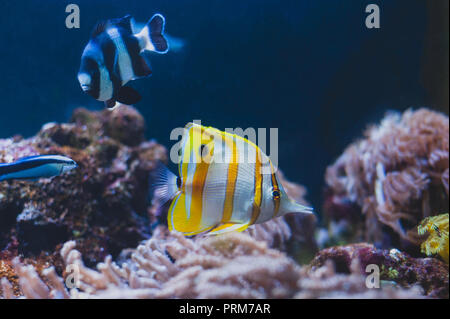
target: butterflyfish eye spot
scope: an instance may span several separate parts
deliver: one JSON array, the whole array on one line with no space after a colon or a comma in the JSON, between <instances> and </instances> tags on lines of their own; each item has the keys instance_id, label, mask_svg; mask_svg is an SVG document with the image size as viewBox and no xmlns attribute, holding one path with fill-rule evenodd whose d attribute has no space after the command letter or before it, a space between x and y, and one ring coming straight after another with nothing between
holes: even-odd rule
<instances>
[{"instance_id":1,"label":"butterflyfish eye spot","mask_svg":"<svg viewBox=\"0 0 450 319\"><path fill-rule=\"evenodd\" d=\"M279 191L277 190L273 190L272 193L272 195L275 199L280 198L281 195Z\"/></svg>"}]
</instances>

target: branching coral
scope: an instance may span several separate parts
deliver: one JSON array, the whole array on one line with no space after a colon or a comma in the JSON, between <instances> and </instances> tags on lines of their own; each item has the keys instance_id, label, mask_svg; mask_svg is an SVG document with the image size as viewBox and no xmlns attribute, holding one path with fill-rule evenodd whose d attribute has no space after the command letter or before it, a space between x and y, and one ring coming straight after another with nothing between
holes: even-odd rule
<instances>
[{"instance_id":1,"label":"branching coral","mask_svg":"<svg viewBox=\"0 0 450 319\"><path fill-rule=\"evenodd\" d=\"M409 110L402 114L388 114L379 125L370 127L365 134L365 138L349 146L333 165L327 168L326 181L329 189L326 210L327 216L333 220L335 212L339 212L338 203L353 203L360 207L365 225L365 240L381 243L383 235L382 226L387 225L402 238L419 245L420 241L415 228L422 219L448 208L449 184L449 119L445 115L425 109L415 111Z\"/></svg>"},{"instance_id":2,"label":"branching coral","mask_svg":"<svg viewBox=\"0 0 450 319\"><path fill-rule=\"evenodd\" d=\"M80 252L76 250L74 241L66 243L60 252L69 270L65 275L66 285L73 288L68 289L63 286L63 280L57 276L52 267L41 273L41 280L33 267L21 265L16 258L14 262L23 295L28 298L293 298L327 298L344 297L413 298L421 297L420 290L383 289L370 293L365 284L365 278L355 272L349 275L339 275L335 273L332 264L327 264L325 268L313 269L302 268L282 252L268 248L266 243L257 240L244 233L233 233L226 236L190 239L176 233L168 233L159 229L153 238L143 243L130 253L125 262L119 266L108 257L93 270L83 264ZM4 278L1 282L4 297L14 297L14 292Z\"/></svg>"},{"instance_id":3,"label":"branching coral","mask_svg":"<svg viewBox=\"0 0 450 319\"><path fill-rule=\"evenodd\" d=\"M447 264L449 263L449 213L432 217L428 217L424 219L421 223L418 228L418 233L422 235L428 233L429 235L427 239L421 244L421 251L427 255L431 255L438 254L442 257Z\"/></svg>"}]
</instances>

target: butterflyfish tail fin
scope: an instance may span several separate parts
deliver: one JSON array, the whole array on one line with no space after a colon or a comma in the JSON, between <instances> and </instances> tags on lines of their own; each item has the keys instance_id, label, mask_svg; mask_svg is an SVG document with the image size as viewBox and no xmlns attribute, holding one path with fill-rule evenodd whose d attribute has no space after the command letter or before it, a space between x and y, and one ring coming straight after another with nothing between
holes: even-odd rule
<instances>
[{"instance_id":1,"label":"butterflyfish tail fin","mask_svg":"<svg viewBox=\"0 0 450 319\"><path fill-rule=\"evenodd\" d=\"M173 173L162 163L158 163L156 167L152 172L150 176L150 194L153 198L153 202L155 205L155 202L162 205L175 197L179 191L178 184L178 177Z\"/></svg>"},{"instance_id":2,"label":"butterflyfish tail fin","mask_svg":"<svg viewBox=\"0 0 450 319\"><path fill-rule=\"evenodd\" d=\"M168 42L164 36L165 18L160 14L155 14L139 33L135 35L139 39L142 50L152 51L158 53L163 54L168 52L169 48Z\"/></svg>"}]
</instances>

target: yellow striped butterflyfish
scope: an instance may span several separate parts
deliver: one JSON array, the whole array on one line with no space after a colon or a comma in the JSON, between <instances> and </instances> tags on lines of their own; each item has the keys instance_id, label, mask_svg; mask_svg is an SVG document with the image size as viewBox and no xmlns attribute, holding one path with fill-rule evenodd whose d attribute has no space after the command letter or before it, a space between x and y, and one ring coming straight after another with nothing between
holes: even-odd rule
<instances>
[{"instance_id":1,"label":"yellow striped butterflyfish","mask_svg":"<svg viewBox=\"0 0 450 319\"><path fill-rule=\"evenodd\" d=\"M296 213L313 214L312 209L295 202L289 198L277 177L274 166L268 156L262 152L260 148L250 141L238 135L203 126L195 123L188 123L185 127L180 143L178 168L179 172L179 178L162 165L157 169L154 192L161 202L172 201L168 210L168 223L169 229L179 232L187 236L199 234L217 235L232 231L242 231L251 225L265 222L288 213Z\"/></svg>"}]
</instances>

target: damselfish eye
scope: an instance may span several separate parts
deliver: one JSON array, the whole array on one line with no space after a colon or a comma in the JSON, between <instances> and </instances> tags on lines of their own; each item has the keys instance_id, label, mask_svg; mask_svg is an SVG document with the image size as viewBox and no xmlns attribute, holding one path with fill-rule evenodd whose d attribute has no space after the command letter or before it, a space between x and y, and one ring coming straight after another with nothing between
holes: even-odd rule
<instances>
[{"instance_id":1,"label":"damselfish eye","mask_svg":"<svg viewBox=\"0 0 450 319\"><path fill-rule=\"evenodd\" d=\"M272 193L272 195L275 199L280 198L281 195L279 191L277 190L273 190Z\"/></svg>"}]
</instances>

